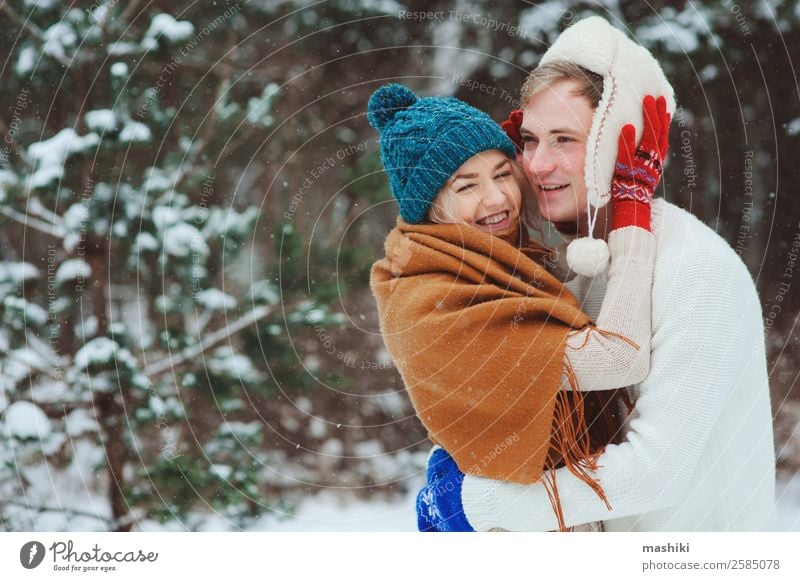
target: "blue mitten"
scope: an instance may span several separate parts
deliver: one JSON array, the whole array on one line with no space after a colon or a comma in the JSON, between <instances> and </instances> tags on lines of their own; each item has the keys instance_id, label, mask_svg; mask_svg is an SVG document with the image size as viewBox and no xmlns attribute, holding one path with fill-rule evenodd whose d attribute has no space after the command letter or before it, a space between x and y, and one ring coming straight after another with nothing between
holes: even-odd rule
<instances>
[{"instance_id":1,"label":"blue mitten","mask_svg":"<svg viewBox=\"0 0 800 581\"><path fill-rule=\"evenodd\" d=\"M464 475L458 468L451 456L443 448L437 448L428 460L428 483L420 492L417 499L418 526L421 531L458 532L474 532L465 515L461 497Z\"/></svg>"},{"instance_id":2,"label":"blue mitten","mask_svg":"<svg viewBox=\"0 0 800 581\"><path fill-rule=\"evenodd\" d=\"M426 485L420 491L417 497L416 504L418 523L418 530L421 532L440 532L436 524L442 520L433 501L433 494L430 486Z\"/></svg>"}]
</instances>

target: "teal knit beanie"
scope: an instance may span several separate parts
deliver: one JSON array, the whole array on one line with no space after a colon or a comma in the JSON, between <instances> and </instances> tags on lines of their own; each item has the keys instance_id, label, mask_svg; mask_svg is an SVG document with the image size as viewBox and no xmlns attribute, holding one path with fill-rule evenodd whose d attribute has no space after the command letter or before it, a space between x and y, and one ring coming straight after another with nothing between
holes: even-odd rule
<instances>
[{"instance_id":1,"label":"teal knit beanie","mask_svg":"<svg viewBox=\"0 0 800 581\"><path fill-rule=\"evenodd\" d=\"M419 98L407 87L397 84L387 84L373 93L368 103L368 121L381 135L380 142L382 163L389 177L392 194L398 203L401 216L407 223L414 224L424 221L431 205L446 182L462 164L476 154L489 150L498 149L514 160L516 154L514 145L499 125L485 113L455 98L431 97Z\"/></svg>"}]
</instances>

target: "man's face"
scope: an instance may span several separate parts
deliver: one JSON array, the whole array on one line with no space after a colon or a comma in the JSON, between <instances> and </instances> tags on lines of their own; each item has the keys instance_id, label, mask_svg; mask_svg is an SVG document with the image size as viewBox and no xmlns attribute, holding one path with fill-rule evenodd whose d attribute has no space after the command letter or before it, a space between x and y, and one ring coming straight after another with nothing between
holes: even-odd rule
<instances>
[{"instance_id":1,"label":"man's face","mask_svg":"<svg viewBox=\"0 0 800 581\"><path fill-rule=\"evenodd\" d=\"M556 83L532 96L524 110L523 122L520 131L524 142L523 169L533 187L538 207L543 218L552 222L575 221L584 215L587 207L587 190L584 179L584 168L586 156L586 145L594 111L588 99L573 93L578 87L578 81L567 80Z\"/></svg>"}]
</instances>

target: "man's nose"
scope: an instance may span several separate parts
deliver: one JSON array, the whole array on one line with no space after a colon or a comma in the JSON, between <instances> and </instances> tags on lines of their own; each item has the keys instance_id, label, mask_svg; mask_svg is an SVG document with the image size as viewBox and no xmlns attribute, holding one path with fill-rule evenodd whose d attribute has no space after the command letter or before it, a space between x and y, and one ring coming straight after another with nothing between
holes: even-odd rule
<instances>
[{"instance_id":1,"label":"man's nose","mask_svg":"<svg viewBox=\"0 0 800 581\"><path fill-rule=\"evenodd\" d=\"M529 174L538 175L545 175L553 171L556 166L556 161L553 150L546 143L540 143L531 151L526 151L523 155L524 164Z\"/></svg>"}]
</instances>

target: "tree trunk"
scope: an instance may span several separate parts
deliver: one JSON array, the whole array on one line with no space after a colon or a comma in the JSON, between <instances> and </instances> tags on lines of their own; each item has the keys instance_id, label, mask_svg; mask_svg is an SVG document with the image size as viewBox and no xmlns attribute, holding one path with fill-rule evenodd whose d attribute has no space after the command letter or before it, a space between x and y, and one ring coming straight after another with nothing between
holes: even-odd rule
<instances>
[{"instance_id":1,"label":"tree trunk","mask_svg":"<svg viewBox=\"0 0 800 581\"><path fill-rule=\"evenodd\" d=\"M128 532L133 525L127 518L129 512L124 495L125 482L123 472L127 457L127 450L124 438L124 413L116 391L98 394L95 398L98 411L98 419L103 431L103 442L109 474L109 493L114 530L118 532ZM110 280L107 260L110 256L110 242L108 238L91 237L87 242L86 257L92 270L92 277L90 293L94 314L97 320L97 337L108 336L108 316L110 304L109 290ZM124 397L124 386L118 383L120 397Z\"/></svg>"}]
</instances>

